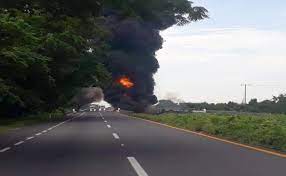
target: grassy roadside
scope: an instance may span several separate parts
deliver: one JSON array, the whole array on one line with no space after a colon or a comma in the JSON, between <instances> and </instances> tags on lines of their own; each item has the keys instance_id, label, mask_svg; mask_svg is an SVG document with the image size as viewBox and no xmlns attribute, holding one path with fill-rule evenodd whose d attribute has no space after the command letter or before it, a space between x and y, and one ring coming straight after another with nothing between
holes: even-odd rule
<instances>
[{"instance_id":1,"label":"grassy roadside","mask_svg":"<svg viewBox=\"0 0 286 176\"><path fill-rule=\"evenodd\" d=\"M3 133L4 133L12 129L19 128L31 125L45 122L58 121L63 119L65 114L64 113L63 111L57 110L51 113L41 113L37 115L30 115L25 117L17 118L0 118L0 134Z\"/></svg>"},{"instance_id":2,"label":"grassy roadside","mask_svg":"<svg viewBox=\"0 0 286 176\"><path fill-rule=\"evenodd\" d=\"M244 144L248 144L253 146L257 146L271 149L286 153L286 115L272 115L268 114L260 115L238 115L234 116L230 115L202 114L191 113L193 114L165 114L157 115L137 114L133 114L133 116L166 124L172 126L194 131L199 132L203 132L212 135L220 137L226 139L239 142Z\"/></svg>"}]
</instances>

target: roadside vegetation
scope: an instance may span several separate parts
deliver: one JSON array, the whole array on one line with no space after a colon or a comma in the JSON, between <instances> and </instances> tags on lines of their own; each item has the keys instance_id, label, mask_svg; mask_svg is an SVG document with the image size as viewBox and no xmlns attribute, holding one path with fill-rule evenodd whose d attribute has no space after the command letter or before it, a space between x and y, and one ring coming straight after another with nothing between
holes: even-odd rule
<instances>
[{"instance_id":1,"label":"roadside vegetation","mask_svg":"<svg viewBox=\"0 0 286 176\"><path fill-rule=\"evenodd\" d=\"M258 115L228 115L206 114L191 113L189 114L173 114L168 114L155 115L141 114L135 114L135 116L141 118L158 122L173 126L190 130L198 132L201 132L220 137L230 140L239 142L245 144L267 148L275 150L282 152L286 152L286 115L262 114Z\"/></svg>"}]
</instances>

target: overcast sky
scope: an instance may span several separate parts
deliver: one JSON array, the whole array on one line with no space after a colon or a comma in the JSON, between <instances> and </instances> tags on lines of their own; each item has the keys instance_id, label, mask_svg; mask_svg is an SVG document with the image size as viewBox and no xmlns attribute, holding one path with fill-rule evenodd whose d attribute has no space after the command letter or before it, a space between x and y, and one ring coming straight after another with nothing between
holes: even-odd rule
<instances>
[{"instance_id":1,"label":"overcast sky","mask_svg":"<svg viewBox=\"0 0 286 176\"><path fill-rule=\"evenodd\" d=\"M248 98L271 99L273 95L277 95L281 93L286 93L286 0L270 0L272 1L261 0L194 0L195 5L200 5L206 7L210 12L210 19L183 27L174 27L162 32L165 42L162 50L157 53L157 57L160 63L161 68L155 76L156 82L156 93L159 99L176 96L185 101L198 102L208 101L209 102L225 102L232 101L242 103L244 91L240 84L244 83L253 84L248 90Z\"/></svg>"}]
</instances>

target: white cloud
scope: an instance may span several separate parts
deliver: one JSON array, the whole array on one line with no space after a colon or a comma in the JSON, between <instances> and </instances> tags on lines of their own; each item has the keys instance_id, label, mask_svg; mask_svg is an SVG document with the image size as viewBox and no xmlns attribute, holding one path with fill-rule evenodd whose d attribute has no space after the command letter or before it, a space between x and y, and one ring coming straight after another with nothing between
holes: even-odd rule
<instances>
[{"instance_id":1,"label":"white cloud","mask_svg":"<svg viewBox=\"0 0 286 176\"><path fill-rule=\"evenodd\" d=\"M182 33L180 28L173 28L162 33L165 41L163 49L157 53L161 68L156 76L157 85L157 93L162 94L172 91L177 91L183 96L185 100L193 100L202 101L202 99L215 102L232 100L240 102L241 98L241 90L239 86L242 82L247 82L254 83L258 82L269 83L275 82L275 84L282 85L276 89L265 91L258 88L254 95L261 99L265 98L269 98L273 95L280 93L283 89L286 72L286 45L284 44L286 40L286 32L279 31L261 30L250 28L217 28L201 30L194 30L190 32L184 31Z\"/></svg>"}]
</instances>

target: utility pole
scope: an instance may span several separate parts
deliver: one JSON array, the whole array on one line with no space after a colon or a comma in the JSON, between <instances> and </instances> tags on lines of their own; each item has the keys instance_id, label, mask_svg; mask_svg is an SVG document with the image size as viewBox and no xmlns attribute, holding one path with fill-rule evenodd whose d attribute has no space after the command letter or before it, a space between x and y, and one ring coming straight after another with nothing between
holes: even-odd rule
<instances>
[{"instance_id":1,"label":"utility pole","mask_svg":"<svg viewBox=\"0 0 286 176\"><path fill-rule=\"evenodd\" d=\"M252 85L250 84L242 84L241 86L245 87L244 88L244 96L242 104L246 105L247 103L247 87Z\"/></svg>"}]
</instances>

